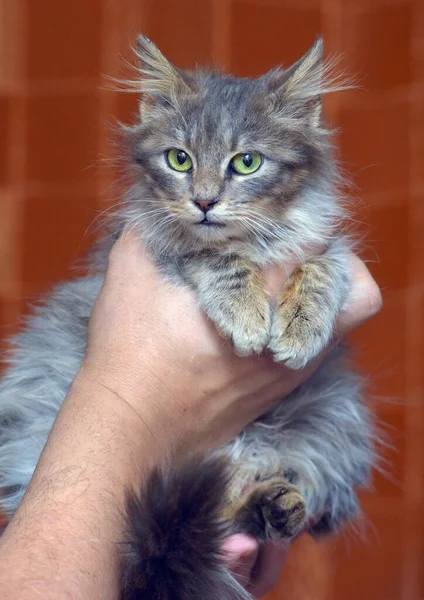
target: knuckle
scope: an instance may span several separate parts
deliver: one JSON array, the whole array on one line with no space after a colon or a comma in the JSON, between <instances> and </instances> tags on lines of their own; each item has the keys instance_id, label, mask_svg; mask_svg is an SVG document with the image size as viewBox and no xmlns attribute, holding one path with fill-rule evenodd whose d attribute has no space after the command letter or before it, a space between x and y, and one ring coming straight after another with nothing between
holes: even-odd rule
<instances>
[{"instance_id":1,"label":"knuckle","mask_svg":"<svg viewBox=\"0 0 424 600\"><path fill-rule=\"evenodd\" d=\"M367 295L367 310L370 317L377 315L381 311L383 304L383 300L381 291L379 287L375 281L372 279L368 286Z\"/></svg>"}]
</instances>

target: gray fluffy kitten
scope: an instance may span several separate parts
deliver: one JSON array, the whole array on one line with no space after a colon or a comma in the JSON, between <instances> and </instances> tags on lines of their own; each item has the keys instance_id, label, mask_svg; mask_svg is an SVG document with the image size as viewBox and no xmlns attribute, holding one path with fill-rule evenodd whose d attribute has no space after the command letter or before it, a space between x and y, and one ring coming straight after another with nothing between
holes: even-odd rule
<instances>
[{"instance_id":1,"label":"gray fluffy kitten","mask_svg":"<svg viewBox=\"0 0 424 600\"><path fill-rule=\"evenodd\" d=\"M148 39L141 37L137 49L140 62L141 120L135 127L124 129L135 181L118 210L117 232L126 226L136 229L169 278L195 289L201 306L241 356L267 350L291 368L302 368L329 344L335 322L348 293L350 278L348 256L349 244L338 227L343 210L336 186L337 176L327 132L321 120L321 94L330 91L319 41L304 58L287 70L276 69L257 79L237 79L208 71L183 72L173 66ZM308 381L209 460L168 474L156 472L139 498L131 497L128 506L130 521L123 589L123 598L196 599L208 600L249 597L225 570L219 555L219 544L230 531L244 531L265 539L291 538L318 517L312 533L329 533L358 514L357 487L367 485L374 458L372 420L363 400L360 378L350 370L339 346ZM14 338L9 367L0 385L0 503L10 516L17 507L28 484L57 413L84 356L88 320L105 272L96 260L92 273L75 281L61 284L28 320L22 332ZM262 266L297 255L302 263L288 281L275 308L270 308L261 271ZM301 248L321 244L327 249L310 260Z\"/></svg>"}]
</instances>

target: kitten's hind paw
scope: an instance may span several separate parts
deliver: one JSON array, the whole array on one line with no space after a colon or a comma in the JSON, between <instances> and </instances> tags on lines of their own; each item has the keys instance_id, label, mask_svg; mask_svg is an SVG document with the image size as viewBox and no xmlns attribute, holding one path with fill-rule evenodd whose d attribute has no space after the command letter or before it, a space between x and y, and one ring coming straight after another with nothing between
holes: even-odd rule
<instances>
[{"instance_id":1,"label":"kitten's hind paw","mask_svg":"<svg viewBox=\"0 0 424 600\"><path fill-rule=\"evenodd\" d=\"M283 538L291 538L298 534L303 529L306 519L306 504L302 495L295 487L277 480L274 482L268 482L269 485L262 498L261 509L265 522L266 538L275 540Z\"/></svg>"},{"instance_id":2,"label":"kitten's hind paw","mask_svg":"<svg viewBox=\"0 0 424 600\"><path fill-rule=\"evenodd\" d=\"M292 538L302 531L306 522L306 503L302 495L296 487L290 484L284 478L274 478L259 483L243 498L238 506L234 506L231 510L234 514L235 530L250 534L261 539L279 541Z\"/></svg>"}]
</instances>

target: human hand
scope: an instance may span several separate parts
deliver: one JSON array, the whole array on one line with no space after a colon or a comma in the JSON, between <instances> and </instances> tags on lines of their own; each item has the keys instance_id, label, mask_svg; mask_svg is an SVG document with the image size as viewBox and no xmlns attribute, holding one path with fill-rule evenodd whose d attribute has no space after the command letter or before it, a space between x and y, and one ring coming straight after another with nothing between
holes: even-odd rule
<instances>
[{"instance_id":1,"label":"human hand","mask_svg":"<svg viewBox=\"0 0 424 600\"><path fill-rule=\"evenodd\" d=\"M221 338L201 310L192 291L183 287L176 287L165 280L152 260L133 235L125 233L117 242L111 252L106 278L91 318L87 352L81 371L92 381L112 391L117 399L130 408L143 427L147 427L164 452L207 452L223 444L307 379L323 358L316 359L302 371L293 371L273 362L270 356L240 358L235 355L230 344ZM353 284L349 300L337 323L337 336L341 336L377 312L381 303L380 292L363 262L352 253ZM270 287L285 280L290 274L289 268L269 271Z\"/></svg>"},{"instance_id":2,"label":"human hand","mask_svg":"<svg viewBox=\"0 0 424 600\"><path fill-rule=\"evenodd\" d=\"M230 537L226 542L223 548L226 559L227 567L239 583L250 593L256 598L260 598L265 595L274 588L279 579L280 573L290 547L290 542L287 541L283 544L275 544L272 542L267 542L260 546L257 540L245 534L237 534Z\"/></svg>"}]
</instances>

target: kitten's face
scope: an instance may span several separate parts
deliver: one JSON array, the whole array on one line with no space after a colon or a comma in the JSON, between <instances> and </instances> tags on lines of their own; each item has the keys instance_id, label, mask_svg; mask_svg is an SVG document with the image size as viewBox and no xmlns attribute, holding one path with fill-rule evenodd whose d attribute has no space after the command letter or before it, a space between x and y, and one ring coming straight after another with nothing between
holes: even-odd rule
<instances>
[{"instance_id":1,"label":"kitten's face","mask_svg":"<svg viewBox=\"0 0 424 600\"><path fill-rule=\"evenodd\" d=\"M144 217L166 235L171 231L211 244L228 239L242 239L248 235L265 235L283 221L285 210L306 185L310 185L320 168L324 156L318 140L318 124L300 103L284 105L275 93L275 73L256 80L241 80L209 73L181 74L172 68L173 86L181 86L166 98L161 95L143 106L144 117L133 138L133 157L139 168L139 177L143 184L143 197L139 199ZM317 110L308 98L309 110ZM161 70L160 78L167 77Z\"/></svg>"}]
</instances>

